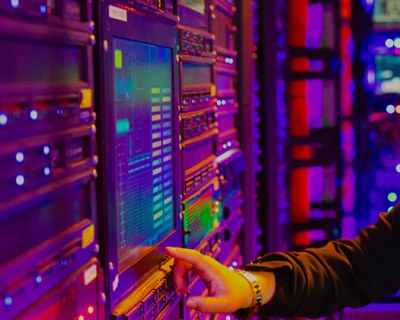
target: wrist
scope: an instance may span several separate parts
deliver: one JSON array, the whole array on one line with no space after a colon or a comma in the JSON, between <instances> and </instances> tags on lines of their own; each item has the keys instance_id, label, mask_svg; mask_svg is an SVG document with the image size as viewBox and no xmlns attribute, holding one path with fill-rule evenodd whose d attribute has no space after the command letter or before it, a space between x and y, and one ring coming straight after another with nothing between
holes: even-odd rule
<instances>
[{"instance_id":1,"label":"wrist","mask_svg":"<svg viewBox=\"0 0 400 320\"><path fill-rule=\"evenodd\" d=\"M249 287L251 290L251 304L247 303L244 307L250 315L254 315L257 314L262 304L263 300L263 294L261 286L259 281L257 277L253 274L245 270L241 269L236 269L235 272L241 276L247 283Z\"/></svg>"}]
</instances>

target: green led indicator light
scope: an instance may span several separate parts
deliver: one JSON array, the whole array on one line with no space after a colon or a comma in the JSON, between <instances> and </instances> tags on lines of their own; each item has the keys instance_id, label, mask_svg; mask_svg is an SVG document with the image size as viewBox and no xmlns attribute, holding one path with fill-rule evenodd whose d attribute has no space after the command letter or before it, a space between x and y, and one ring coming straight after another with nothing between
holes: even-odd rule
<instances>
[{"instance_id":1,"label":"green led indicator light","mask_svg":"<svg viewBox=\"0 0 400 320\"><path fill-rule=\"evenodd\" d=\"M122 51L120 50L115 50L114 56L115 60L115 68L118 69L122 69Z\"/></svg>"},{"instance_id":2,"label":"green led indicator light","mask_svg":"<svg viewBox=\"0 0 400 320\"><path fill-rule=\"evenodd\" d=\"M396 193L392 192L388 194L388 197L387 197L390 202L394 202L397 201L397 197Z\"/></svg>"}]
</instances>

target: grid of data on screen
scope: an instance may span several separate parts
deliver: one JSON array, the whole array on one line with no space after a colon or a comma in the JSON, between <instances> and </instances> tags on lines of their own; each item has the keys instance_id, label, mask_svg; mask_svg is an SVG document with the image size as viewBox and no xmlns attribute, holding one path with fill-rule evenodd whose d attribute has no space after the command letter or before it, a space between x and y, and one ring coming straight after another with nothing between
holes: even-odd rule
<instances>
[{"instance_id":1,"label":"grid of data on screen","mask_svg":"<svg viewBox=\"0 0 400 320\"><path fill-rule=\"evenodd\" d=\"M134 41L115 38L114 43L114 104L116 119L116 147L115 165L118 239L118 255L120 267L124 267L134 262L149 250L170 232L174 229L173 203L172 132L172 56L170 48L152 45Z\"/></svg>"}]
</instances>

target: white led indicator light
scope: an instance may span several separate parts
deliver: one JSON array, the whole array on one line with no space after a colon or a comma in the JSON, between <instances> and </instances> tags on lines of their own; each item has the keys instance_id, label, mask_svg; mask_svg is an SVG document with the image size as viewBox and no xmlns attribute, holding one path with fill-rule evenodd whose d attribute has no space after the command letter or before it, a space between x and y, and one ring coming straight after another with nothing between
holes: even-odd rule
<instances>
[{"instance_id":1,"label":"white led indicator light","mask_svg":"<svg viewBox=\"0 0 400 320\"><path fill-rule=\"evenodd\" d=\"M37 120L38 116L38 112L35 110L31 110L30 115L31 119L33 120Z\"/></svg>"},{"instance_id":2,"label":"white led indicator light","mask_svg":"<svg viewBox=\"0 0 400 320\"><path fill-rule=\"evenodd\" d=\"M20 186L24 185L25 181L25 179L23 175L21 174L19 175L17 175L15 179L16 184L19 186Z\"/></svg>"},{"instance_id":3,"label":"white led indicator light","mask_svg":"<svg viewBox=\"0 0 400 320\"><path fill-rule=\"evenodd\" d=\"M15 154L15 158L17 162L22 163L24 160L24 154L22 152L18 152Z\"/></svg>"},{"instance_id":4,"label":"white led indicator light","mask_svg":"<svg viewBox=\"0 0 400 320\"><path fill-rule=\"evenodd\" d=\"M392 39L388 38L385 42L386 47L388 48L392 48L394 45L394 41Z\"/></svg>"},{"instance_id":5,"label":"white led indicator light","mask_svg":"<svg viewBox=\"0 0 400 320\"><path fill-rule=\"evenodd\" d=\"M13 8L17 8L19 5L19 0L11 0L11 5Z\"/></svg>"},{"instance_id":6,"label":"white led indicator light","mask_svg":"<svg viewBox=\"0 0 400 320\"><path fill-rule=\"evenodd\" d=\"M6 125L8 120L7 115L3 114L0 114L0 125L4 125L2 126Z\"/></svg>"},{"instance_id":7,"label":"white led indicator light","mask_svg":"<svg viewBox=\"0 0 400 320\"><path fill-rule=\"evenodd\" d=\"M386 108L387 113L389 114L393 114L395 112L395 108L394 105L388 105Z\"/></svg>"},{"instance_id":8,"label":"white led indicator light","mask_svg":"<svg viewBox=\"0 0 400 320\"><path fill-rule=\"evenodd\" d=\"M46 146L43 147L43 153L44 155L48 155L50 152L50 147L46 145Z\"/></svg>"}]
</instances>

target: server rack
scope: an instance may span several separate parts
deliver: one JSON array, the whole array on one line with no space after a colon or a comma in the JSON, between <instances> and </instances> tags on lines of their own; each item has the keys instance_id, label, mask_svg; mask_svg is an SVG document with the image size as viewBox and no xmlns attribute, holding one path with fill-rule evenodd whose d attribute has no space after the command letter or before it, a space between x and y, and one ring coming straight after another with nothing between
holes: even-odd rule
<instances>
[{"instance_id":1,"label":"server rack","mask_svg":"<svg viewBox=\"0 0 400 320\"><path fill-rule=\"evenodd\" d=\"M95 256L98 251L95 190L97 155L95 140L95 118L93 98L93 62L91 54L94 41L91 5L88 1L77 2L73 1L45 2L11 1L0 4L0 72L1 164L2 168L1 187L1 244L2 248L0 273L2 302L0 312L1 319L25 318L64 317L67 310L69 318L84 315L90 319L101 319L104 314L97 293L102 291L101 272L98 260Z\"/></svg>"},{"instance_id":2,"label":"server rack","mask_svg":"<svg viewBox=\"0 0 400 320\"><path fill-rule=\"evenodd\" d=\"M340 4L334 1L289 1L289 28L289 62L290 66L288 77L290 82L288 86L289 128L291 137L290 156L291 161L290 186L291 211L294 249L312 245L319 245L340 235L341 213L341 191L339 186L342 175L342 169L340 151L340 90L339 67L339 34L337 30Z\"/></svg>"}]
</instances>

